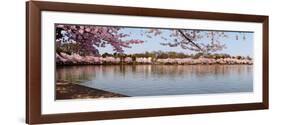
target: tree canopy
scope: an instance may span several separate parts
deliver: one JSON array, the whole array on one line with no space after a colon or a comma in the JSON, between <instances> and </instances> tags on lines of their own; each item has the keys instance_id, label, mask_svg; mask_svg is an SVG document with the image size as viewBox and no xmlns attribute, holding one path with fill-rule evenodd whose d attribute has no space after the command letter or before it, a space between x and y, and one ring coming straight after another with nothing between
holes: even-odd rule
<instances>
[{"instance_id":1,"label":"tree canopy","mask_svg":"<svg viewBox=\"0 0 281 125\"><path fill-rule=\"evenodd\" d=\"M125 48L130 48L132 44L142 44L144 41L141 39L130 39L128 40L122 39L131 35L118 32L124 27L110 26L102 26L82 25L60 24L56 24L56 42L57 52L63 52L71 54L72 53L76 53L80 55L99 55L98 47L104 47L108 45L112 46L114 53L123 53ZM228 37L224 31L207 31L195 30L175 29L171 29L170 35L163 35L162 30L155 28L148 28L146 32L146 38L159 37L165 42L158 43L164 46L173 47L179 46L183 49L194 51L198 53L206 54L222 50L226 48L226 44L223 44L222 39ZM238 33L235 38L238 39ZM242 38L245 39L245 36Z\"/></svg>"},{"instance_id":2,"label":"tree canopy","mask_svg":"<svg viewBox=\"0 0 281 125\"><path fill-rule=\"evenodd\" d=\"M144 42L144 41L136 39L126 40L121 39L130 35L117 32L122 28L118 27L109 26L105 27L104 26L74 25L56 25L56 39L57 51L63 51L69 53L69 52L74 53L76 53L80 55L95 55L99 54L97 47L104 47L108 44L112 46L114 51L119 53L123 53L123 48L131 48L130 44L139 44Z\"/></svg>"}]
</instances>

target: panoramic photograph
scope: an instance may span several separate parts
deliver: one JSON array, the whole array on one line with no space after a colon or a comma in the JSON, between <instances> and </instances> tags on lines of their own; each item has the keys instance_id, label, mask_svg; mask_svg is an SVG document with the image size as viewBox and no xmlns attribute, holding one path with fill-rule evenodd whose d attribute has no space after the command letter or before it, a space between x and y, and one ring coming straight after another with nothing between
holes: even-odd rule
<instances>
[{"instance_id":1,"label":"panoramic photograph","mask_svg":"<svg viewBox=\"0 0 281 125\"><path fill-rule=\"evenodd\" d=\"M147 27L132 27L71 24L55 24L54 28L55 32L55 61L56 65L55 76L55 100L76 99L88 99L111 98L130 97L153 96L190 95L199 94L215 94L253 92L253 41L254 32L244 31L229 31L194 29L182 29Z\"/></svg>"}]
</instances>

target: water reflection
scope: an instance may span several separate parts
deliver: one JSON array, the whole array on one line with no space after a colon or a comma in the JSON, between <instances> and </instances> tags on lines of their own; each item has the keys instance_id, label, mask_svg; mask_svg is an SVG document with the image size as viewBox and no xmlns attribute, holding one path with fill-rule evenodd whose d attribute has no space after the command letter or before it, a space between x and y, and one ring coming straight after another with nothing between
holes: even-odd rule
<instances>
[{"instance_id":1,"label":"water reflection","mask_svg":"<svg viewBox=\"0 0 281 125\"><path fill-rule=\"evenodd\" d=\"M232 92L249 92L253 90L252 79L252 65L105 65L101 65L97 66L73 66L57 67L56 74L57 81L65 81L75 83L79 83L86 86L102 89L130 96L160 95L171 94L198 94L209 93Z\"/></svg>"}]
</instances>

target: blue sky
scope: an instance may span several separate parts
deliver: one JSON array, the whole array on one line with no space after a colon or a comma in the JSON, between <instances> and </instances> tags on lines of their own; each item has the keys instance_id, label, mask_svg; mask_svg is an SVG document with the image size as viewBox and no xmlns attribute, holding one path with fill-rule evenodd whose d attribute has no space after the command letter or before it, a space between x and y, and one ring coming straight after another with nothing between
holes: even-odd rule
<instances>
[{"instance_id":1,"label":"blue sky","mask_svg":"<svg viewBox=\"0 0 281 125\"><path fill-rule=\"evenodd\" d=\"M164 40L160 37L164 37L169 38L170 33L171 35L171 30L167 29L161 29L162 33L160 36L155 37L151 34L152 38L147 38L145 32L149 29L145 28L124 28L119 31L121 33L131 34L129 35L131 36L124 38L124 40L129 39L139 39L145 41L143 44L135 44L131 45L131 48L124 48L124 53L128 54L139 53L143 53L147 51L149 52L154 51L169 51L182 52L188 54L192 54L197 53L186 49L182 49L181 47L174 47L164 46L159 43L164 43L168 42ZM224 44L225 44L227 48L221 51L214 52L217 53L224 53L229 54L233 56L248 56L253 57L253 37L254 33L250 32L232 32L226 31L228 32L223 32L229 37L225 38L221 38L220 41ZM108 45L104 48L98 48L101 55L102 54L106 52L109 53L113 53L113 48L109 45ZM210 42L208 38L203 38L195 42L204 43ZM203 30L202 29L201 33L208 32ZM236 35L240 36L239 37L238 40L236 39ZM243 36L245 36L245 39L243 39Z\"/></svg>"}]
</instances>

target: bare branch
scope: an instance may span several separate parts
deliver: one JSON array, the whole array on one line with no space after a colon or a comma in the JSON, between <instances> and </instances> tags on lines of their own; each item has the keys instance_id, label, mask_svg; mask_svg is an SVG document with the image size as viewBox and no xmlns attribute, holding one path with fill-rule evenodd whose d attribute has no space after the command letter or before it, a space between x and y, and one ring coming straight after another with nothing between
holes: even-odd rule
<instances>
[{"instance_id":1,"label":"bare branch","mask_svg":"<svg viewBox=\"0 0 281 125\"><path fill-rule=\"evenodd\" d=\"M180 33L187 41L188 39L188 43L190 43L197 47L199 50L203 51L200 46L199 46L195 43L189 38L180 30L177 31Z\"/></svg>"}]
</instances>

